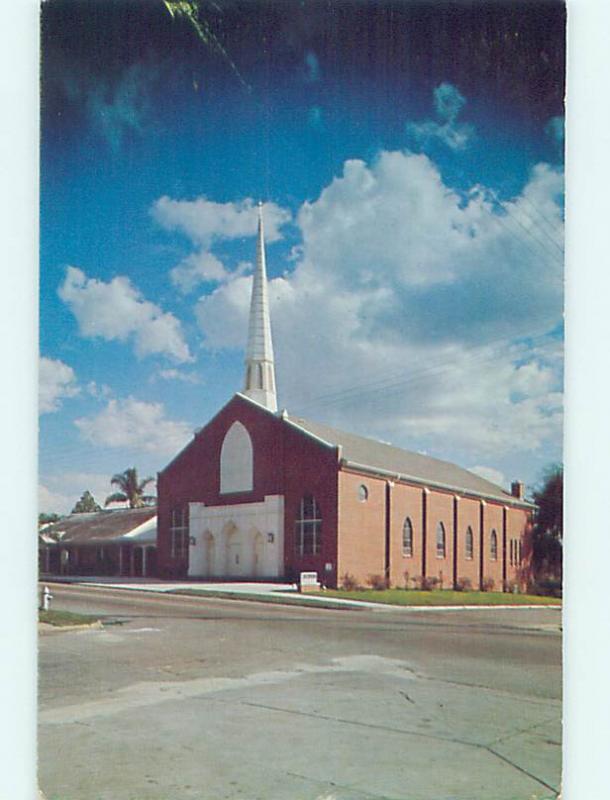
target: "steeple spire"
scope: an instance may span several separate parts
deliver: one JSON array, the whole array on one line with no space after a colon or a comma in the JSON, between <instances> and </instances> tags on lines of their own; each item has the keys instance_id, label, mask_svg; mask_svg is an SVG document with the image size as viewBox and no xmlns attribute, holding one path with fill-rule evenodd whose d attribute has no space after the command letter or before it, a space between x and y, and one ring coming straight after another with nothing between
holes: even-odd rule
<instances>
[{"instance_id":1,"label":"steeple spire","mask_svg":"<svg viewBox=\"0 0 610 800\"><path fill-rule=\"evenodd\" d=\"M277 412L277 403L273 351L267 290L267 284L262 206L259 201L258 211L257 261L253 279L246 358L246 369L244 394L274 412Z\"/></svg>"}]
</instances>

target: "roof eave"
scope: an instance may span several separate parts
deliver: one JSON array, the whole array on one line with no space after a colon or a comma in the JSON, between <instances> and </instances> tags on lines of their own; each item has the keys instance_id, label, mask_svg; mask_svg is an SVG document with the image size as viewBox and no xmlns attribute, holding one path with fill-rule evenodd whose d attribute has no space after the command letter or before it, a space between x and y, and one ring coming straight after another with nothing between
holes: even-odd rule
<instances>
[{"instance_id":1,"label":"roof eave","mask_svg":"<svg viewBox=\"0 0 610 800\"><path fill-rule=\"evenodd\" d=\"M509 496L498 496L440 482L385 469L375 466L362 464L346 459L341 459L340 466L350 468L359 472L363 472L427 487L431 487L468 497L487 500L517 507L525 508L532 510L536 508L535 504Z\"/></svg>"}]
</instances>

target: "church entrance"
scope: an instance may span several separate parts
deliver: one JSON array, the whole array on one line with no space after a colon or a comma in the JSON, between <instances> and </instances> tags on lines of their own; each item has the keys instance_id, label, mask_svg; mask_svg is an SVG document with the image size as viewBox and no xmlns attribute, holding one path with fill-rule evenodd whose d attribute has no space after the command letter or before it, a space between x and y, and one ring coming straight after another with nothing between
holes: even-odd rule
<instances>
[{"instance_id":1,"label":"church entrance","mask_svg":"<svg viewBox=\"0 0 610 800\"><path fill-rule=\"evenodd\" d=\"M245 575L242 547L242 542L232 540L228 544L228 566L227 575L230 577L241 577ZM234 536L230 538L234 540Z\"/></svg>"},{"instance_id":2,"label":"church entrance","mask_svg":"<svg viewBox=\"0 0 610 800\"><path fill-rule=\"evenodd\" d=\"M253 574L255 578L264 575L264 540L261 533L257 532L254 538L253 569Z\"/></svg>"}]
</instances>

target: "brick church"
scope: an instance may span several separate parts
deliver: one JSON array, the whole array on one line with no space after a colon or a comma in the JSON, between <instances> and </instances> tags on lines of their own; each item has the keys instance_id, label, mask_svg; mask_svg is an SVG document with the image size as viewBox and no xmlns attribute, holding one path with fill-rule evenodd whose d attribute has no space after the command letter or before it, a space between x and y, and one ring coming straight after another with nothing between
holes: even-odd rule
<instances>
[{"instance_id":1,"label":"brick church","mask_svg":"<svg viewBox=\"0 0 610 800\"><path fill-rule=\"evenodd\" d=\"M500 487L456 465L348 433L277 410L274 363L268 302L262 213L259 206L257 260L252 289L244 390L236 394L158 475L158 567L161 577L296 580L301 571L316 572L323 586L340 586L347 576L364 585L375 575L395 586L420 585L423 577L429 586L510 589L527 581L531 556L530 528L534 506L523 498L523 484L514 481L510 495Z\"/></svg>"}]
</instances>

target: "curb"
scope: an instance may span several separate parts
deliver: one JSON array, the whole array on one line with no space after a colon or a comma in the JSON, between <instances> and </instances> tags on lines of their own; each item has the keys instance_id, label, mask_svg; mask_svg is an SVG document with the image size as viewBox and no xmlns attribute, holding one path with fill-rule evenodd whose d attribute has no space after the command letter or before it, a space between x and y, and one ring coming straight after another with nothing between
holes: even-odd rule
<instances>
[{"instance_id":1,"label":"curb","mask_svg":"<svg viewBox=\"0 0 610 800\"><path fill-rule=\"evenodd\" d=\"M41 636L70 631L97 630L101 630L103 627L102 622L98 620L98 621L86 624L70 625L53 625L49 623L38 623L38 635L42 635Z\"/></svg>"}]
</instances>

